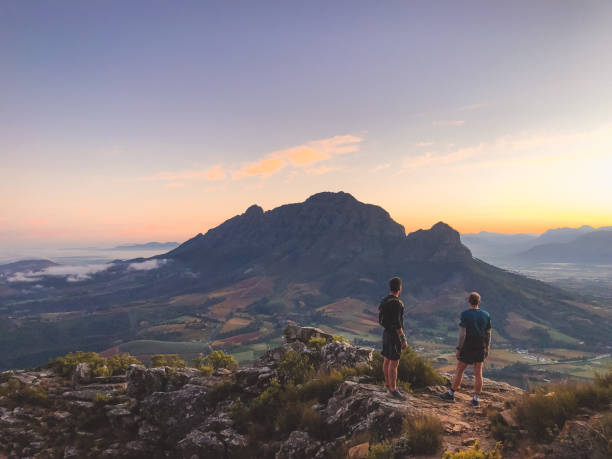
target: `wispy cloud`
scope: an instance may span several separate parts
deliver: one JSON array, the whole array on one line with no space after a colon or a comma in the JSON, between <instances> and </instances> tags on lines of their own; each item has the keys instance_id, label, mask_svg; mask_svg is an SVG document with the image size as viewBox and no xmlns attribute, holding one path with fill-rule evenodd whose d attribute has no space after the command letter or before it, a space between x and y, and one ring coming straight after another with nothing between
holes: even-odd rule
<instances>
[{"instance_id":1,"label":"wispy cloud","mask_svg":"<svg viewBox=\"0 0 612 459\"><path fill-rule=\"evenodd\" d=\"M202 169L186 170L173 172L169 171L161 171L150 176L139 177L139 181L166 181L189 180L200 180L217 181L224 180L227 176L227 171L219 164L208 168Z\"/></svg>"},{"instance_id":2,"label":"wispy cloud","mask_svg":"<svg viewBox=\"0 0 612 459\"><path fill-rule=\"evenodd\" d=\"M288 166L296 168L305 168L306 171L319 170L324 170L319 168L314 169L309 167L316 163L329 160L336 155L342 155L357 151L363 138L351 135L344 135L310 142L300 145L269 153L259 160L245 165L241 168L232 173L232 177L238 180L246 177L253 176L267 177L275 173Z\"/></svg>"},{"instance_id":3,"label":"wispy cloud","mask_svg":"<svg viewBox=\"0 0 612 459\"><path fill-rule=\"evenodd\" d=\"M488 106L488 104L482 103L478 103L474 104L463 106L458 109L458 111L463 112L467 111L471 111L486 107Z\"/></svg>"},{"instance_id":4,"label":"wispy cloud","mask_svg":"<svg viewBox=\"0 0 612 459\"><path fill-rule=\"evenodd\" d=\"M417 147L428 147L433 145L435 143L431 141L421 141L423 142L418 142L414 145Z\"/></svg>"},{"instance_id":5,"label":"wispy cloud","mask_svg":"<svg viewBox=\"0 0 612 459\"><path fill-rule=\"evenodd\" d=\"M193 180L222 181L230 177L236 181L250 177L257 177L266 178L287 167L291 167L295 170L302 170L310 174L325 173L331 170L320 167L311 167L315 164L333 159L336 155L343 155L357 151L363 138L352 135L341 135L324 139L312 141L285 149L270 152L253 161L235 167L231 167L218 164L209 168L177 171L161 171L155 174L138 178L139 181L166 181L165 187L175 187L182 186L183 181Z\"/></svg>"},{"instance_id":6,"label":"wispy cloud","mask_svg":"<svg viewBox=\"0 0 612 459\"><path fill-rule=\"evenodd\" d=\"M163 185L167 188L180 188L185 186L185 184L181 182L170 182Z\"/></svg>"},{"instance_id":7,"label":"wispy cloud","mask_svg":"<svg viewBox=\"0 0 612 459\"><path fill-rule=\"evenodd\" d=\"M149 270L156 269L166 264L167 260L163 259L154 259L152 260L147 260L143 262L138 262L132 263L128 266L128 270L145 271Z\"/></svg>"},{"instance_id":8,"label":"wispy cloud","mask_svg":"<svg viewBox=\"0 0 612 459\"><path fill-rule=\"evenodd\" d=\"M434 126L462 126L465 124L465 120L439 120L441 121L436 121L432 122L433 127Z\"/></svg>"},{"instance_id":9,"label":"wispy cloud","mask_svg":"<svg viewBox=\"0 0 612 459\"><path fill-rule=\"evenodd\" d=\"M306 169L306 173L310 175L321 175L332 172L336 170L338 170L338 168L322 165L324 166L315 167Z\"/></svg>"},{"instance_id":10,"label":"wispy cloud","mask_svg":"<svg viewBox=\"0 0 612 459\"><path fill-rule=\"evenodd\" d=\"M390 163L385 163L377 166L372 169L372 172L378 172L382 170L388 169L390 167Z\"/></svg>"},{"instance_id":11,"label":"wispy cloud","mask_svg":"<svg viewBox=\"0 0 612 459\"><path fill-rule=\"evenodd\" d=\"M423 167L432 166L447 165L461 162L474 157L483 151L484 145L480 144L479 146L473 147L462 148L448 152L428 152L419 155L406 157L404 161L404 168L409 170Z\"/></svg>"},{"instance_id":12,"label":"wispy cloud","mask_svg":"<svg viewBox=\"0 0 612 459\"><path fill-rule=\"evenodd\" d=\"M30 271L24 272L16 272L6 280L10 282L32 282L41 280L45 276L66 277L66 280L72 282L82 281L90 278L92 274L106 270L113 264L109 263L107 264L99 264L79 265L75 266L71 265L61 265L48 267L43 270L34 272Z\"/></svg>"}]
</instances>

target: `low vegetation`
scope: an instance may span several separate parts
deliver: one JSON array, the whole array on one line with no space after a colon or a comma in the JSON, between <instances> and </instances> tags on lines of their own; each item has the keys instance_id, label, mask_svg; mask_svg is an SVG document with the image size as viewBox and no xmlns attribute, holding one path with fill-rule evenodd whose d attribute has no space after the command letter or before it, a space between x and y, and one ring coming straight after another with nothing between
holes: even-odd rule
<instances>
[{"instance_id":1,"label":"low vegetation","mask_svg":"<svg viewBox=\"0 0 612 459\"><path fill-rule=\"evenodd\" d=\"M151 367L155 368L158 367L182 368L186 368L186 362L179 358L178 354L157 354L151 357Z\"/></svg>"},{"instance_id":2,"label":"low vegetation","mask_svg":"<svg viewBox=\"0 0 612 459\"><path fill-rule=\"evenodd\" d=\"M442 444L443 428L440 419L435 416L422 414L418 416L408 417L404 419L402 427L402 433L400 437L392 441L385 441L371 445L368 457L368 459L390 458L414 455L429 455L434 454L440 449Z\"/></svg>"},{"instance_id":3,"label":"low vegetation","mask_svg":"<svg viewBox=\"0 0 612 459\"><path fill-rule=\"evenodd\" d=\"M526 395L518 401L513 409L517 422L526 428L530 437L534 439L543 439L552 440L563 427L565 421L576 416L581 408L585 408L597 411L603 411L609 408L612 401L612 370L604 375L597 375L593 383L578 383L568 382L560 384L547 385L536 388L532 393Z\"/></svg>"},{"instance_id":4,"label":"low vegetation","mask_svg":"<svg viewBox=\"0 0 612 459\"><path fill-rule=\"evenodd\" d=\"M596 376L592 383L566 382L539 386L514 402L510 406L512 414L518 424L532 440L549 442L554 439L563 428L566 421L575 417L584 409L596 411L606 411L610 408L612 401L612 369L605 374ZM520 431L509 426L504 422L500 414L496 413L490 416L492 435L498 440L502 440L506 446L514 446L519 438Z\"/></svg>"},{"instance_id":5,"label":"low vegetation","mask_svg":"<svg viewBox=\"0 0 612 459\"><path fill-rule=\"evenodd\" d=\"M459 452L452 452L448 451L443 454L442 459L502 459L502 447L501 442L498 442L493 449L486 451L480 449L479 441L476 441L473 446L473 447L468 450Z\"/></svg>"},{"instance_id":6,"label":"low vegetation","mask_svg":"<svg viewBox=\"0 0 612 459\"><path fill-rule=\"evenodd\" d=\"M203 366L208 366L214 369L224 368L232 370L236 369L238 365L235 359L232 355L226 353L220 350L215 350L206 356L202 361Z\"/></svg>"},{"instance_id":7,"label":"low vegetation","mask_svg":"<svg viewBox=\"0 0 612 459\"><path fill-rule=\"evenodd\" d=\"M57 358L49 362L47 366L63 377L70 377L76 367L80 363L87 363L89 366L94 376L111 376L125 373L130 364L141 364L141 362L134 357L128 354L117 354L109 358L101 357L97 352L90 352L76 351Z\"/></svg>"},{"instance_id":8,"label":"low vegetation","mask_svg":"<svg viewBox=\"0 0 612 459\"><path fill-rule=\"evenodd\" d=\"M0 397L6 397L9 407L19 406L26 402L31 404L40 405L46 405L48 402L48 395L46 391L43 387L30 385L23 383L16 378L10 377L7 382L0 385Z\"/></svg>"},{"instance_id":9,"label":"low vegetation","mask_svg":"<svg viewBox=\"0 0 612 459\"><path fill-rule=\"evenodd\" d=\"M398 381L402 387L422 388L433 385L445 384L445 379L441 377L433 367L430 362L424 359L420 356L410 347L402 351L398 368ZM374 352L373 361L370 374L379 382L384 380L382 368L383 364L383 357L379 352Z\"/></svg>"}]
</instances>

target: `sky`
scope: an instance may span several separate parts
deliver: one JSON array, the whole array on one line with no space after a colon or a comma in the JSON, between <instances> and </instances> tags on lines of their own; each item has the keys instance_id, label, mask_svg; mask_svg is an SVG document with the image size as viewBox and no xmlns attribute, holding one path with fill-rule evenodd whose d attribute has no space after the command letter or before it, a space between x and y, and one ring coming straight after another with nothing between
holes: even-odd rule
<instances>
[{"instance_id":1,"label":"sky","mask_svg":"<svg viewBox=\"0 0 612 459\"><path fill-rule=\"evenodd\" d=\"M461 1L274 1L39 1L1 0L0 13L0 248L185 240L245 211L254 202L268 210L285 203L300 202L318 191L347 191L361 201L381 205L409 232L444 221L460 231L537 232L560 226L612 226L612 1L545 1L483 2Z\"/></svg>"}]
</instances>

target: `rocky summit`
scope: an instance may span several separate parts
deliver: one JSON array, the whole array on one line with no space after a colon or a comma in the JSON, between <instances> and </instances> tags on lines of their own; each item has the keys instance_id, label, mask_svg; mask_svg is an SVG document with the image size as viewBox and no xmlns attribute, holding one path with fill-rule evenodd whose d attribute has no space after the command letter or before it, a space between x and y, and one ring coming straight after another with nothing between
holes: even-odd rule
<instances>
[{"instance_id":1,"label":"rocky summit","mask_svg":"<svg viewBox=\"0 0 612 459\"><path fill-rule=\"evenodd\" d=\"M309 415L319 419L323 431L304 428L287 417L282 426L296 425L296 429L276 430L271 437L257 436L257 425L270 421L264 416L248 422L240 414L240 407L270 401L278 384L306 356L326 371L342 368L366 368L373 365L373 350L352 345L314 328L291 325L285 330L286 344L267 352L251 366L237 369L217 369L211 375L194 368L148 368L141 365L130 365L125 375L110 377L93 377L86 363L77 365L71 378L63 378L48 370L9 371L0 375L1 387L19 385L21 398L0 397L0 457L19 458L75 458L90 457L113 458L247 458L252 457L297 458L366 457L371 440L394 439L400 435L404 418L425 415L437 416L443 429L442 450L462 450L477 440L484 449L495 445L489 425L489 414L497 411L510 429L516 423L504 406L523 392L516 387L485 379L482 401L484 407L474 408L468 405L468 392L457 392L457 402L450 404L440 400L436 395L447 388L443 385L429 386L406 393L407 400L399 401L389 396L384 387L367 374L355 374L337 382L334 391L306 408ZM577 423L578 440L574 439L568 426L563 433L566 446L573 441L589 441L588 422ZM573 457L552 444L539 457ZM472 380L467 376L463 389L472 388ZM288 354L295 357L290 368L286 366ZM312 382L297 384L296 388L312 387ZM504 457L521 457L511 452Z\"/></svg>"}]
</instances>

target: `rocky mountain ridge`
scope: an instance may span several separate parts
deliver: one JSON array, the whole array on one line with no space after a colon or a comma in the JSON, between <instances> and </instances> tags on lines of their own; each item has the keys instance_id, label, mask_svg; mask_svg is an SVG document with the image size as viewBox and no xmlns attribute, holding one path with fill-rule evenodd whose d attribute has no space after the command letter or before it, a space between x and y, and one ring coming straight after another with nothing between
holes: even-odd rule
<instances>
[{"instance_id":1,"label":"rocky mountain ridge","mask_svg":"<svg viewBox=\"0 0 612 459\"><path fill-rule=\"evenodd\" d=\"M12 407L7 397L0 398L0 457L61 457L154 458L169 457L196 458L240 458L255 457L248 436L238 429L232 411L237 402L258 397L279 377L279 363L288 352L316 355L325 368L367 365L372 362L372 350L332 340L330 336L314 328L290 326L286 330L286 344L269 351L251 367L233 370L219 369L207 377L195 368L174 369L169 367L153 368L132 364L123 376L94 378L87 364L78 364L71 380L61 378L47 370L5 372L0 377L4 387L12 379L27 387L42 389L49 395L44 404L21 402ZM327 401L313 406L327 429L335 434L326 440L317 438L307 431L295 430L268 443L263 450L276 459L331 457L341 448L352 457L366 457L368 442L359 441L366 435L389 439L399 435L403 417L426 413L438 416L444 429L443 446L446 450L463 449L477 439L484 447L494 445L489 429L486 410L469 408L467 395L459 395L459 403L449 405L439 400L437 394L445 387L435 386L408 394L405 403L391 398L383 387L364 376L353 376L341 383ZM523 392L519 388L485 379L483 399L488 408L503 412L505 403ZM318 351L306 345L313 336L326 343ZM470 388L474 380L467 377L463 388Z\"/></svg>"}]
</instances>

